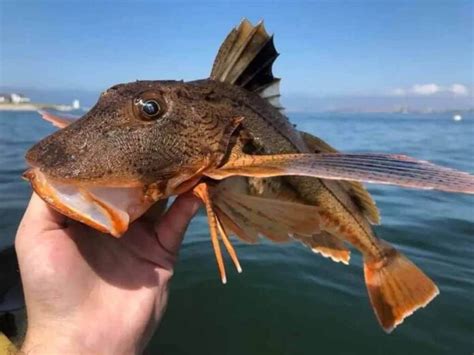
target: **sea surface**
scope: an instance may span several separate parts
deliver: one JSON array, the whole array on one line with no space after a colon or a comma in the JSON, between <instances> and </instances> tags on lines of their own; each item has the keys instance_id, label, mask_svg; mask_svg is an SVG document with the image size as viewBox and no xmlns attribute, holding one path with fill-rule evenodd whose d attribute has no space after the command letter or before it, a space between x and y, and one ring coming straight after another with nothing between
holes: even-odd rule
<instances>
[{"instance_id":1,"label":"sea surface","mask_svg":"<svg viewBox=\"0 0 474 355\"><path fill-rule=\"evenodd\" d=\"M431 277L439 286L441 293L427 308L418 311L388 336L380 329L370 306L363 279L360 256L354 251L350 266L338 264L313 253L298 243L275 245L263 240L259 245L248 245L234 241L244 272L238 275L227 258L228 285L221 285L209 237L205 214L202 210L191 224L187 233L173 282L168 310L146 353L154 354L343 354L474 354L474 196L431 191L421 191L370 184L369 188L382 213L382 225L375 228L378 235L394 244ZM466 117L460 122L454 122L449 114L290 114L291 119L301 129L319 136L340 150L352 152L389 152L405 154L474 173L474 117ZM19 178L25 167L23 156L28 147L55 129L34 113L0 112L0 250L13 243L15 232L31 191L27 183Z\"/></svg>"}]
</instances>

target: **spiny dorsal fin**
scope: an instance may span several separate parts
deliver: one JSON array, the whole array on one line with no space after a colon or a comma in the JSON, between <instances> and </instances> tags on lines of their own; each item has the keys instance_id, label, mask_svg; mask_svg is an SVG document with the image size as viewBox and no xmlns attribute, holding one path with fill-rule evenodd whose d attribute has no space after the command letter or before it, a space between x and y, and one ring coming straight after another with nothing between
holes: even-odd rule
<instances>
[{"instance_id":1,"label":"spiny dorsal fin","mask_svg":"<svg viewBox=\"0 0 474 355\"><path fill-rule=\"evenodd\" d=\"M274 77L272 71L272 65L278 55L273 42L273 36L268 35L264 27L263 22L259 22L255 27L248 20L244 19L237 28L234 28L228 35L221 46L214 62L210 78L219 81L237 85L253 92L257 93L271 104L280 110L284 109L279 102L280 93L279 86L280 79Z\"/></svg>"},{"instance_id":2,"label":"spiny dorsal fin","mask_svg":"<svg viewBox=\"0 0 474 355\"><path fill-rule=\"evenodd\" d=\"M364 187L362 183L353 181L341 181L341 183L350 195L355 204L360 207L366 217L371 223L376 224L380 223L380 214L375 202ZM308 133L300 131L301 134L305 142L310 150L316 153L337 153L337 150L325 142L323 140Z\"/></svg>"}]
</instances>

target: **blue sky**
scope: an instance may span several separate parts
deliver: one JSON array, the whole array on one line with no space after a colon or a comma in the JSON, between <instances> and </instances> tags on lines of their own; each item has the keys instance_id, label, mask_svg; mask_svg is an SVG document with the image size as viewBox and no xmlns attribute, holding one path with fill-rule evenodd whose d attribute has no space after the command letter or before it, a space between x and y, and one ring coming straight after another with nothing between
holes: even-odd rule
<instances>
[{"instance_id":1,"label":"blue sky","mask_svg":"<svg viewBox=\"0 0 474 355\"><path fill-rule=\"evenodd\" d=\"M98 91L117 83L145 79L178 79L191 80L208 76L216 51L228 31L245 16L254 22L263 18L268 31L274 33L277 48L281 54L274 68L276 75L283 78L283 94L305 97L348 96L425 96L437 95L468 96L472 91L473 79L473 22L474 2L453 0L437 1L315 1L309 2L287 1L218 2L178 1L43 1L1 0L1 85L5 87L48 89L70 89Z\"/></svg>"}]
</instances>

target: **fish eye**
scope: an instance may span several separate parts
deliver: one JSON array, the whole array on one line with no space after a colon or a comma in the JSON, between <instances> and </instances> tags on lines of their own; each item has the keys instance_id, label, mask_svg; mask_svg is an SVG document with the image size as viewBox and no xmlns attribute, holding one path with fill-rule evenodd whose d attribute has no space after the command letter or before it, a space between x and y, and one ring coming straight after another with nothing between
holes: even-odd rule
<instances>
[{"instance_id":1,"label":"fish eye","mask_svg":"<svg viewBox=\"0 0 474 355\"><path fill-rule=\"evenodd\" d=\"M145 120L153 120L158 118L164 113L164 109L163 105L159 101L155 99L151 99L137 98L134 103L140 117Z\"/></svg>"},{"instance_id":2,"label":"fish eye","mask_svg":"<svg viewBox=\"0 0 474 355\"><path fill-rule=\"evenodd\" d=\"M151 117L153 117L159 114L161 110L161 108L158 102L154 100L149 100L142 102L141 109L145 115L147 115Z\"/></svg>"}]
</instances>

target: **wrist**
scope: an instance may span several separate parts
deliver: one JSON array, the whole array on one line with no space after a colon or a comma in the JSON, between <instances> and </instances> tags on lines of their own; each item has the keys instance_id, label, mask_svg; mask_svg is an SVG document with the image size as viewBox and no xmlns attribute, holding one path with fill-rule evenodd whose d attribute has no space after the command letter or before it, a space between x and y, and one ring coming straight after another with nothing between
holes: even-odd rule
<instances>
[{"instance_id":1,"label":"wrist","mask_svg":"<svg viewBox=\"0 0 474 355\"><path fill-rule=\"evenodd\" d=\"M76 329L63 325L59 327L48 327L28 326L26 334L25 340L21 347L21 353L30 354L133 354L138 353L140 346L134 341L121 338L119 333L115 337L111 338L103 334L88 330L95 327L89 325L78 329Z\"/></svg>"}]
</instances>

